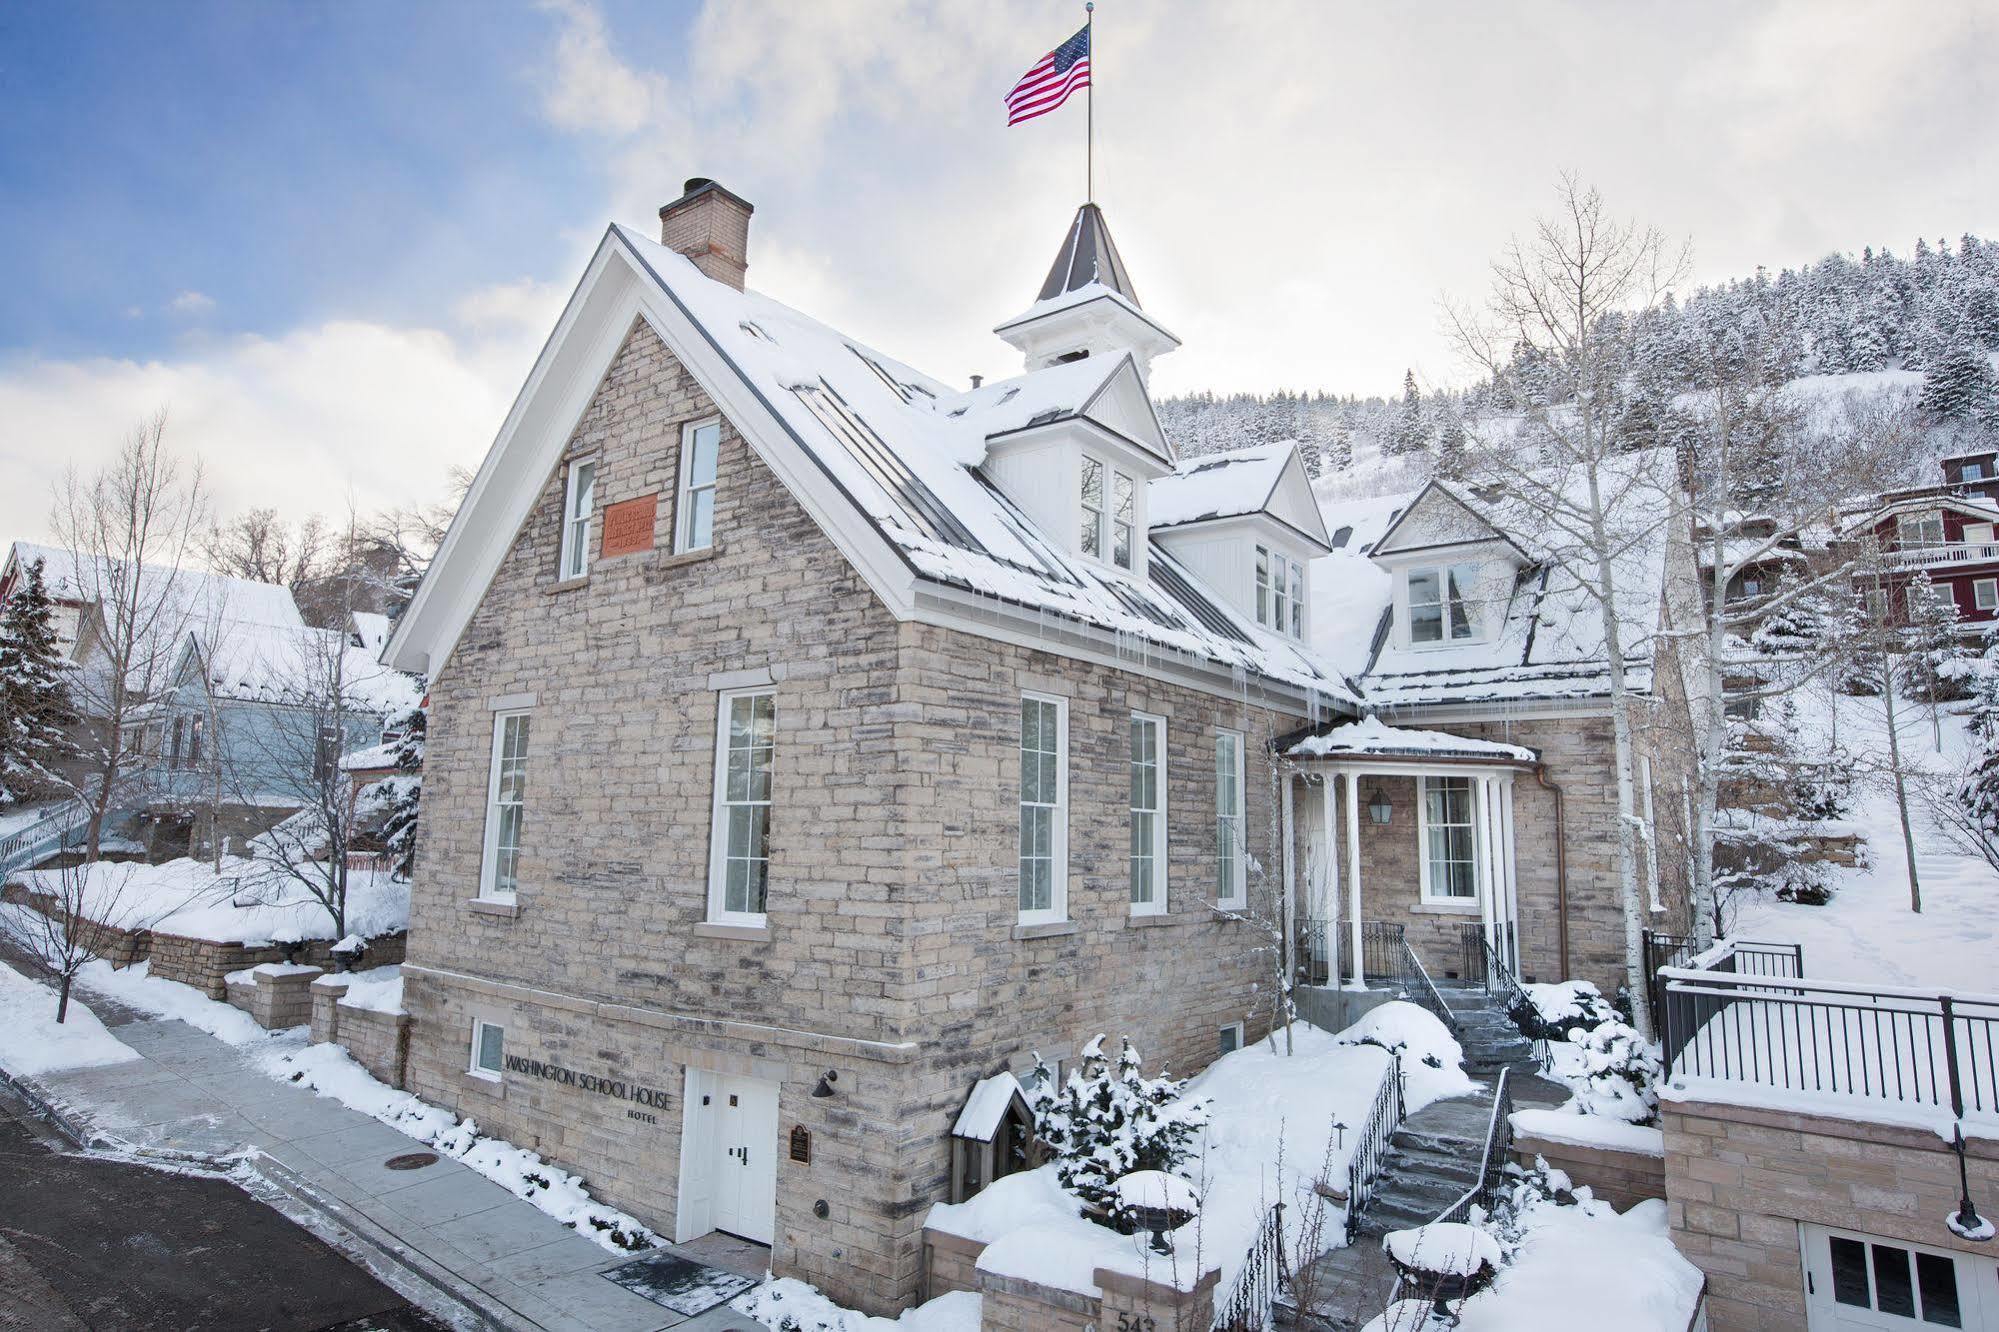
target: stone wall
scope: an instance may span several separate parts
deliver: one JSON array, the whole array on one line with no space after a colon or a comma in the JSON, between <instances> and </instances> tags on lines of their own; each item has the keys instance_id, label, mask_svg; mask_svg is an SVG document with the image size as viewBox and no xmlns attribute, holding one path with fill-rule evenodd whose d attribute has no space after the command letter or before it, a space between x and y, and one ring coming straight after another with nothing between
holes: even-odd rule
<instances>
[{"instance_id":1,"label":"stone wall","mask_svg":"<svg viewBox=\"0 0 1999 1332\"><path fill-rule=\"evenodd\" d=\"M150 932L147 953L151 975L190 985L213 999L225 1000L229 997L225 979L229 974L263 964L285 962L286 946L271 944L255 946ZM396 964L403 960L406 939L401 931L366 941L367 949L360 961L363 968ZM313 940L295 947L296 961L331 971L334 965L331 953L332 940Z\"/></svg>"},{"instance_id":2,"label":"stone wall","mask_svg":"<svg viewBox=\"0 0 1999 1332\"><path fill-rule=\"evenodd\" d=\"M955 1290L981 1294L981 1332L1097 1332L1101 1329L1132 1328L1156 1332L1210 1332L1219 1273L1211 1270L1188 1290L1101 1268L1092 1273L1097 1293L1067 1290L977 1269L985 1244L926 1227L921 1234L927 1269L922 1298L930 1299Z\"/></svg>"},{"instance_id":3,"label":"stone wall","mask_svg":"<svg viewBox=\"0 0 1999 1332\"><path fill-rule=\"evenodd\" d=\"M347 988L338 975L324 975L314 982L310 988L311 1040L316 1043L337 1042L376 1079L397 1090L406 1088L411 1021L407 1013L387 1013L343 1003Z\"/></svg>"},{"instance_id":4,"label":"stone wall","mask_svg":"<svg viewBox=\"0 0 1999 1332\"><path fill-rule=\"evenodd\" d=\"M257 967L245 973L237 973L226 980L226 1002L248 1013L262 1028L280 1030L309 1024L313 1021L314 994L310 986L323 973L320 968L302 966L295 970L279 965L273 968Z\"/></svg>"},{"instance_id":5,"label":"stone wall","mask_svg":"<svg viewBox=\"0 0 1999 1332\"><path fill-rule=\"evenodd\" d=\"M1522 1132L1513 1137L1514 1159L1530 1169L1538 1158L1568 1174L1574 1186L1588 1186L1596 1197L1623 1211L1642 1200L1666 1197L1665 1171L1662 1157L1651 1153L1557 1141Z\"/></svg>"},{"instance_id":6,"label":"stone wall","mask_svg":"<svg viewBox=\"0 0 1999 1332\"><path fill-rule=\"evenodd\" d=\"M1935 1132L1875 1122L1690 1102L1667 1102L1663 1108L1669 1224L1676 1247L1707 1274L1712 1332L1788 1332L1806 1325L1806 1295L1798 1224L1811 1223L1991 1258L1991 1247L1961 1240L1942 1224L1960 1200L1958 1158ZM1984 1213L1999 1197L1999 1143L1976 1137L1969 1142L1970 1191Z\"/></svg>"}]
</instances>

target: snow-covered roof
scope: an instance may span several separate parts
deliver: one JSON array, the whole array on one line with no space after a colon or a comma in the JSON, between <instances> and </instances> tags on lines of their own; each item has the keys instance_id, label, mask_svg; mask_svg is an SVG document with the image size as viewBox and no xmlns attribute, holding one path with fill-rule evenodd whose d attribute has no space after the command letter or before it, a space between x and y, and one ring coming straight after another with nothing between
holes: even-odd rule
<instances>
[{"instance_id":1,"label":"snow-covered roof","mask_svg":"<svg viewBox=\"0 0 1999 1332\"><path fill-rule=\"evenodd\" d=\"M142 566L139 600L149 606L157 601L164 609L157 619L171 626L164 631L171 637L186 625L222 618L272 625L303 624L291 592L286 587L192 569ZM25 567L39 559L44 562L44 580L52 599L95 604L111 589L126 586L123 564L50 546L16 540L9 553L9 566Z\"/></svg>"},{"instance_id":2,"label":"snow-covered roof","mask_svg":"<svg viewBox=\"0 0 1999 1332\"><path fill-rule=\"evenodd\" d=\"M378 656L388 639L391 629L391 622L388 616L374 612L354 611L349 614L349 626L351 635L360 640L355 646L363 648L373 655Z\"/></svg>"},{"instance_id":3,"label":"snow-covered roof","mask_svg":"<svg viewBox=\"0 0 1999 1332\"><path fill-rule=\"evenodd\" d=\"M1367 555L1392 524L1409 506L1420 492L1406 491L1360 498L1320 498L1320 509L1335 549L1362 555Z\"/></svg>"},{"instance_id":4,"label":"snow-covered roof","mask_svg":"<svg viewBox=\"0 0 1999 1332\"><path fill-rule=\"evenodd\" d=\"M1153 544L1143 578L1068 555L1064 541L1042 531L983 472L988 438L1051 413L1080 410L1127 363L1107 356L1058 365L968 392L960 391L761 294L710 280L683 256L631 229L613 225L592 264L593 275L627 263L640 278L639 308L750 438L812 491L810 508L894 605L906 570L922 583L1047 619L1065 618L1115 639L1120 653L1184 653L1221 672L1246 672L1322 698L1353 700L1342 677L1307 648L1260 636L1234 613L1202 593L1183 567ZM441 666L502 552L495 532L516 530L520 514L477 513L490 483L522 512L548 475L539 458L560 451L554 432L535 429L523 449L542 451L509 461L509 443L545 414L531 381L387 651L401 662ZM587 277L564 318L567 328L586 311L612 304L613 280ZM597 354L558 336L544 359Z\"/></svg>"},{"instance_id":5,"label":"snow-covered roof","mask_svg":"<svg viewBox=\"0 0 1999 1332\"><path fill-rule=\"evenodd\" d=\"M1267 504L1297 446L1292 441L1282 441L1184 460L1173 474L1152 481L1148 487L1149 523L1154 529L1219 518L1260 512Z\"/></svg>"},{"instance_id":6,"label":"snow-covered roof","mask_svg":"<svg viewBox=\"0 0 1999 1332\"><path fill-rule=\"evenodd\" d=\"M1439 732L1390 726L1372 716L1307 735L1288 745L1286 755L1298 758L1370 757L1400 759L1536 763L1539 756L1530 748Z\"/></svg>"},{"instance_id":7,"label":"snow-covered roof","mask_svg":"<svg viewBox=\"0 0 1999 1332\"><path fill-rule=\"evenodd\" d=\"M1025 1094L1012 1072L1002 1071L975 1084L952 1130L954 1136L985 1142L992 1140L1014 1098Z\"/></svg>"}]
</instances>

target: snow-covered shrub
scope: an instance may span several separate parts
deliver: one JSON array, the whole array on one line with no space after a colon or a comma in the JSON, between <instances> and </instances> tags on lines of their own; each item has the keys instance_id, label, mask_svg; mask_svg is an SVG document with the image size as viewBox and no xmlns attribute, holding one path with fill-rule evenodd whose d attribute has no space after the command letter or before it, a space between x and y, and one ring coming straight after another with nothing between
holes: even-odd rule
<instances>
[{"instance_id":1,"label":"snow-covered shrub","mask_svg":"<svg viewBox=\"0 0 1999 1332\"><path fill-rule=\"evenodd\" d=\"M1126 1038L1114 1062L1104 1052L1101 1034L1084 1048L1079 1066L1058 1089L1045 1064L1038 1061L1030 1103L1036 1115L1037 1134L1054 1155L1059 1182L1084 1202L1084 1215L1128 1232L1133 1225L1117 1201L1116 1181L1134 1171L1153 1170L1171 1173L1191 1158L1208 1119L1208 1101L1180 1099L1185 1080L1142 1076L1139 1051Z\"/></svg>"},{"instance_id":2,"label":"snow-covered shrub","mask_svg":"<svg viewBox=\"0 0 1999 1332\"><path fill-rule=\"evenodd\" d=\"M1524 1000L1517 999L1510 1010L1510 1015L1527 1039L1569 1040L1572 1029L1591 1030L1603 1023L1621 1020L1619 1011L1591 981L1576 981L1522 985Z\"/></svg>"},{"instance_id":3,"label":"snow-covered shrub","mask_svg":"<svg viewBox=\"0 0 1999 1332\"><path fill-rule=\"evenodd\" d=\"M1764 878L1764 883L1771 888L1778 900L1807 905L1821 906L1827 904L1834 894L1836 886L1832 867L1826 861L1790 859L1778 862Z\"/></svg>"},{"instance_id":4,"label":"snow-covered shrub","mask_svg":"<svg viewBox=\"0 0 1999 1332\"><path fill-rule=\"evenodd\" d=\"M1663 1072L1658 1048L1643 1040L1634 1028L1622 1020L1612 1020L1588 1030L1574 1028L1568 1034L1567 1049L1555 1052L1554 1073L1572 1088L1574 1108L1581 1113L1601 1115L1637 1124L1648 1124L1656 1120L1658 1108L1657 1085Z\"/></svg>"}]
</instances>

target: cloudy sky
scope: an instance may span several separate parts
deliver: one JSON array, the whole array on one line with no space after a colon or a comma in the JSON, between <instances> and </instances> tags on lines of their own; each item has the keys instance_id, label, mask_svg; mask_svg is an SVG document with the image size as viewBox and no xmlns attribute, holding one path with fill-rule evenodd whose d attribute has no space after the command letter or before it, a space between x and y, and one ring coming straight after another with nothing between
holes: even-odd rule
<instances>
[{"instance_id":1,"label":"cloudy sky","mask_svg":"<svg viewBox=\"0 0 1999 1332\"><path fill-rule=\"evenodd\" d=\"M949 381L1018 369L989 328L1030 301L1083 189L1081 104L1009 131L1000 98L1018 74L1080 24L1081 2L549 0L545 3L69 3L0 9L0 539L45 535L50 483L67 463L90 469L142 415L166 407L175 446L204 458L222 511L269 503L297 515L434 497L451 465L477 463L605 224L647 225L688 175L712 175L756 204L749 282ZM1478 295L1491 253L1547 205L1557 173L1573 168L1624 211L1693 241L1700 281L1800 263L1830 250L1999 231L1999 0L1616 3L1165 3L1100 0L1096 33L1098 192L1144 303L1186 342L1156 369L1156 390L1314 388L1368 394L1462 378L1438 330L1439 297Z\"/></svg>"}]
</instances>

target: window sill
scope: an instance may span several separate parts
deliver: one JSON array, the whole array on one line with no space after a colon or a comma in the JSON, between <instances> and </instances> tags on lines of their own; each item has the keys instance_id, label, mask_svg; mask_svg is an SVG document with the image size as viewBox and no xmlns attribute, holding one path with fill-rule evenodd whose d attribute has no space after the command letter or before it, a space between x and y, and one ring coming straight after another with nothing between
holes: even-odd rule
<instances>
[{"instance_id":1,"label":"window sill","mask_svg":"<svg viewBox=\"0 0 1999 1332\"><path fill-rule=\"evenodd\" d=\"M517 918L521 912L518 902L506 902L488 899L476 898L467 900L465 904L466 908L475 914L489 915L508 919Z\"/></svg>"},{"instance_id":2,"label":"window sill","mask_svg":"<svg viewBox=\"0 0 1999 1332\"><path fill-rule=\"evenodd\" d=\"M465 1071L460 1073L459 1079L461 1090L475 1092L481 1095L496 1099L505 1099L505 1085L500 1077Z\"/></svg>"},{"instance_id":3,"label":"window sill","mask_svg":"<svg viewBox=\"0 0 1999 1332\"><path fill-rule=\"evenodd\" d=\"M1128 917L1127 928L1146 928L1170 926L1180 924L1187 918L1183 916L1177 916L1165 911L1134 913Z\"/></svg>"},{"instance_id":4,"label":"window sill","mask_svg":"<svg viewBox=\"0 0 1999 1332\"><path fill-rule=\"evenodd\" d=\"M769 942L771 935L768 925L748 925L711 922L698 922L692 927L694 937L745 942Z\"/></svg>"},{"instance_id":5,"label":"window sill","mask_svg":"<svg viewBox=\"0 0 1999 1332\"><path fill-rule=\"evenodd\" d=\"M670 551L659 554L655 561L655 568L662 570L668 570L694 564L714 558L722 551L723 547L719 543L698 549L675 552Z\"/></svg>"},{"instance_id":6,"label":"window sill","mask_svg":"<svg viewBox=\"0 0 1999 1332\"><path fill-rule=\"evenodd\" d=\"M575 591L589 586L590 578L587 573L577 577L558 580L544 589L545 594L553 596Z\"/></svg>"},{"instance_id":7,"label":"window sill","mask_svg":"<svg viewBox=\"0 0 1999 1332\"><path fill-rule=\"evenodd\" d=\"M1481 914L1481 908L1476 901L1462 902L1420 901L1411 905L1410 910L1419 914L1460 915L1477 916Z\"/></svg>"},{"instance_id":8,"label":"window sill","mask_svg":"<svg viewBox=\"0 0 1999 1332\"><path fill-rule=\"evenodd\" d=\"M1072 921L1054 921L1035 924L1018 924L1012 929L1011 938L1016 941L1075 935L1078 931L1078 925Z\"/></svg>"}]
</instances>

